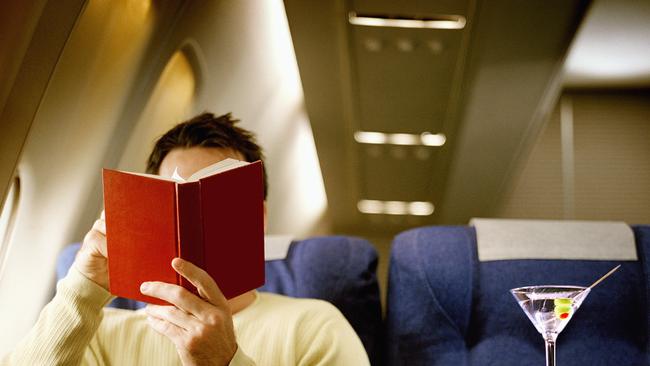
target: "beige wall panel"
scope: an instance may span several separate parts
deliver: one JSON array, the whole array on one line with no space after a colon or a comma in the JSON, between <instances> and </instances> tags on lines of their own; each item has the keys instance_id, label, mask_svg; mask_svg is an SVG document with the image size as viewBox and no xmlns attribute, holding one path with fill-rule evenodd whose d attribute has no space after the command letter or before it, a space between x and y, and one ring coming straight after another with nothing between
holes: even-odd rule
<instances>
[{"instance_id":1,"label":"beige wall panel","mask_svg":"<svg viewBox=\"0 0 650 366\"><path fill-rule=\"evenodd\" d=\"M185 44L189 41L199 46L198 54L199 64L205 69L201 70L200 92L193 113L199 113L207 110L219 114L230 112L242 121L241 126L255 132L261 145L265 148L270 190L267 204L269 219L268 232L274 234L292 234L300 237L328 233L330 229L325 214L327 203L312 132L306 112L299 74L282 0L259 1L234 1L191 2L175 32L176 44Z\"/></svg>"},{"instance_id":2,"label":"beige wall panel","mask_svg":"<svg viewBox=\"0 0 650 366\"><path fill-rule=\"evenodd\" d=\"M146 161L153 148L156 139L177 123L189 117L190 109L193 105L197 83L196 77L188 59L182 51L177 51L170 59L164 69L139 119L132 132L127 145L118 166L120 170L141 172L146 169Z\"/></svg>"},{"instance_id":3,"label":"beige wall panel","mask_svg":"<svg viewBox=\"0 0 650 366\"><path fill-rule=\"evenodd\" d=\"M13 84L14 79L26 52L40 16L42 9L45 4L46 0L34 1L25 1L11 0L2 2L0 6L0 43L0 111L2 110L6 98Z\"/></svg>"},{"instance_id":4,"label":"beige wall panel","mask_svg":"<svg viewBox=\"0 0 650 366\"><path fill-rule=\"evenodd\" d=\"M521 163L518 171L505 190L500 204L495 211L495 217L526 218L537 218L542 219L561 218L563 214L562 197L562 175L559 110L555 109L531 151L526 161Z\"/></svg>"},{"instance_id":5,"label":"beige wall panel","mask_svg":"<svg viewBox=\"0 0 650 366\"><path fill-rule=\"evenodd\" d=\"M596 92L582 91L578 92L565 92L564 96L569 98L573 106L573 120L575 175L574 218L585 220L611 220L624 221L631 224L650 224L650 92ZM559 108L556 108L545 129L518 173L508 185L495 211L496 217L561 219L567 217L563 211L563 198Z\"/></svg>"},{"instance_id":6,"label":"beige wall panel","mask_svg":"<svg viewBox=\"0 0 650 366\"><path fill-rule=\"evenodd\" d=\"M13 332L0 332L0 353L12 347L31 326L41 308L50 299L53 283L55 259L62 246L80 238L73 237L74 223L87 204L86 200L99 174L105 152L111 142L107 137L112 135L129 89L136 73L154 22L148 1L132 0L106 2L91 0L80 17L53 74L35 117L18 166L21 182L21 197L14 234L7 253L9 259L0 279L0 299L20 299L20 301L0 301L0 324Z\"/></svg>"},{"instance_id":7,"label":"beige wall panel","mask_svg":"<svg viewBox=\"0 0 650 366\"><path fill-rule=\"evenodd\" d=\"M154 23L159 20L156 6L141 0L127 0L110 2L90 0L81 16L58 64L35 118L19 167L22 183L22 197L16 220L16 231L9 250L10 261L0 282L0 298L17 298L20 302L0 302L0 324L14 332L0 332L0 354L11 348L32 325L42 307L50 298L53 285L55 258L64 245L81 239L80 218L96 213L101 199L100 170L102 166L144 169L144 153L160 130L133 123L163 112L157 109L146 112L146 99L156 99L155 85L168 59L181 47L194 44L196 54L192 60L198 76L197 96L189 115L208 110L218 113L231 112L242 121L242 126L256 132L266 151L270 180L269 213L269 232L293 234L298 237L330 233L325 215L326 199L309 122L305 110L301 85L282 1L234 1L188 2L182 17L172 28L166 27L153 36ZM144 52L156 60L154 69L141 70ZM161 44L147 45L150 39L158 39ZM168 44L161 33L169 32ZM133 122L124 120L124 116L133 117Z\"/></svg>"},{"instance_id":8,"label":"beige wall panel","mask_svg":"<svg viewBox=\"0 0 650 366\"><path fill-rule=\"evenodd\" d=\"M573 94L575 150L575 210L577 218L599 220L619 220L634 224L650 224L650 92L643 94Z\"/></svg>"},{"instance_id":9,"label":"beige wall panel","mask_svg":"<svg viewBox=\"0 0 650 366\"><path fill-rule=\"evenodd\" d=\"M2 207L9 185L14 175L16 166L30 127L42 96L46 88L51 75L67 39L84 4L84 0L74 0L63 3L51 1L11 1L0 2L0 207Z\"/></svg>"}]
</instances>

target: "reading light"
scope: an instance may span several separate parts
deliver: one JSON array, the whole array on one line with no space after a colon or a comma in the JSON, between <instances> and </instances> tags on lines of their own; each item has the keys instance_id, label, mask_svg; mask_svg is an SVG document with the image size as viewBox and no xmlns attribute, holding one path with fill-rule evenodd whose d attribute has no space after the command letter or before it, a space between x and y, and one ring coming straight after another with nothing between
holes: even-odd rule
<instances>
[{"instance_id":1,"label":"reading light","mask_svg":"<svg viewBox=\"0 0 650 366\"><path fill-rule=\"evenodd\" d=\"M441 146L445 144L446 140L446 136L440 133L436 134L432 134L428 132L425 132L419 135L402 133L390 134L378 132L362 131L358 131L354 133L354 139L358 142L368 144L387 144L400 145L421 146L419 145L428 146Z\"/></svg>"},{"instance_id":2,"label":"reading light","mask_svg":"<svg viewBox=\"0 0 650 366\"><path fill-rule=\"evenodd\" d=\"M415 47L413 42L411 40L407 39L401 39L397 40L396 45L397 49L403 52L409 52L413 51Z\"/></svg>"},{"instance_id":3,"label":"reading light","mask_svg":"<svg viewBox=\"0 0 650 366\"><path fill-rule=\"evenodd\" d=\"M428 42L427 43L427 44L429 48L432 53L437 55L441 53L444 49L444 47L443 43L438 40L432 40Z\"/></svg>"},{"instance_id":4,"label":"reading light","mask_svg":"<svg viewBox=\"0 0 650 366\"><path fill-rule=\"evenodd\" d=\"M359 15L354 12L349 12L348 17L349 23L354 25L384 27L411 28L436 29L463 29L466 24L466 18L459 15L440 15L432 17L422 18L418 19L410 17L391 17L376 15Z\"/></svg>"},{"instance_id":5,"label":"reading light","mask_svg":"<svg viewBox=\"0 0 650 366\"><path fill-rule=\"evenodd\" d=\"M372 52L376 52L381 51L382 47L383 47L382 42L378 39L373 38L369 38L364 41L364 45L367 50Z\"/></svg>"},{"instance_id":6,"label":"reading light","mask_svg":"<svg viewBox=\"0 0 650 366\"><path fill-rule=\"evenodd\" d=\"M431 202L415 201L411 202L399 201L362 200L361 200L359 200L357 206L358 210L363 213L368 214L406 215L421 216L430 216L434 211L434 206Z\"/></svg>"}]
</instances>

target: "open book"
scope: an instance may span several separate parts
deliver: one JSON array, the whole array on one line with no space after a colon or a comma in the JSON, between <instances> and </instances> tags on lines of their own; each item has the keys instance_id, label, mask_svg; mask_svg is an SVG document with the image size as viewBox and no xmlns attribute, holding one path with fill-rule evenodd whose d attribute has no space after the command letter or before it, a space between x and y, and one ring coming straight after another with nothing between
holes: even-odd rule
<instances>
[{"instance_id":1,"label":"open book","mask_svg":"<svg viewBox=\"0 0 650 366\"><path fill-rule=\"evenodd\" d=\"M231 159L227 159L200 170L185 181L177 175L173 178L103 169L103 176L110 293L115 295L157 304L165 304L161 300L142 295L139 289L143 281L161 281L180 285L195 293L195 287L171 268L171 260L175 257L180 257L194 263L210 274L228 299L264 285L264 220L263 213L264 187L261 161L249 163Z\"/></svg>"}]
</instances>

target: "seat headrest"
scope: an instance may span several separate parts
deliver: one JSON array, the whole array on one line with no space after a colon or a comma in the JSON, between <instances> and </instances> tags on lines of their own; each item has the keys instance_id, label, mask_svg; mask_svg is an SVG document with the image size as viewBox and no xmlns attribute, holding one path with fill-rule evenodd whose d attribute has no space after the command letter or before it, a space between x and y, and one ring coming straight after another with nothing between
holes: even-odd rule
<instances>
[{"instance_id":1,"label":"seat headrest","mask_svg":"<svg viewBox=\"0 0 650 366\"><path fill-rule=\"evenodd\" d=\"M265 261L276 260L281 260L286 258L291 244L293 240L293 237L288 235L265 235Z\"/></svg>"},{"instance_id":2,"label":"seat headrest","mask_svg":"<svg viewBox=\"0 0 650 366\"><path fill-rule=\"evenodd\" d=\"M583 221L527 220L507 219L494 219L474 218L469 223L476 228L478 257L479 261L530 259L544 259L599 260L622 260L637 261L637 253L633 231L627 224L619 222Z\"/></svg>"}]
</instances>

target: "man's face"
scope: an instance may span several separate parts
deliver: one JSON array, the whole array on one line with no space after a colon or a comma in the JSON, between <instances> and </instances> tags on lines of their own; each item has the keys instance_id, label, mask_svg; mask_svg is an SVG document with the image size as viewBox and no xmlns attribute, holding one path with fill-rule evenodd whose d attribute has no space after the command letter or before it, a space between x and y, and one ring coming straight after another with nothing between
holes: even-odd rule
<instances>
[{"instance_id":1,"label":"man's face","mask_svg":"<svg viewBox=\"0 0 650 366\"><path fill-rule=\"evenodd\" d=\"M186 179L199 170L213 164L228 158L231 158L244 161L245 159L242 154L231 149L225 148L199 147L193 147L189 148L176 148L170 151L165 157L161 163L159 170L159 175L167 178L171 177L175 169L178 168L178 174L182 177Z\"/></svg>"}]
</instances>

